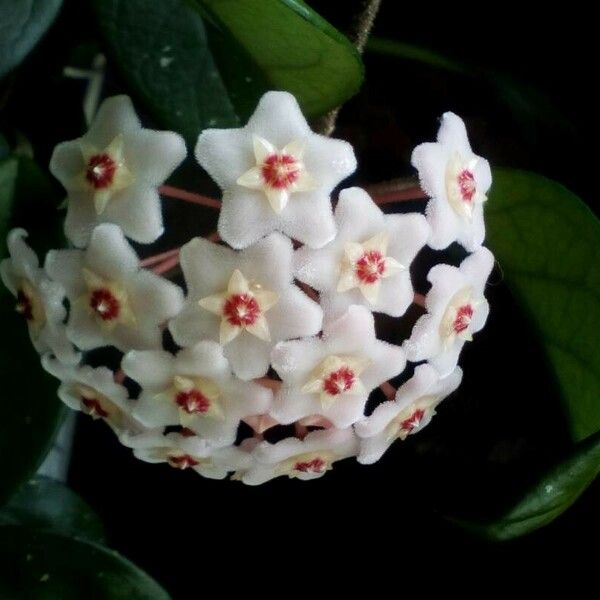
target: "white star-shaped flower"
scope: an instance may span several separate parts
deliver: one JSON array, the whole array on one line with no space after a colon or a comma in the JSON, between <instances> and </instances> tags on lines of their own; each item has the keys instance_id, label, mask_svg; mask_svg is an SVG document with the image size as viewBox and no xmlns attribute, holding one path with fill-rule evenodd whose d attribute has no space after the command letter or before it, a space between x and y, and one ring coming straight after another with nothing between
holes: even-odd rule
<instances>
[{"instance_id":1,"label":"white star-shaped flower","mask_svg":"<svg viewBox=\"0 0 600 600\"><path fill-rule=\"evenodd\" d=\"M79 348L87 350L112 344L124 352L133 349L154 349L162 346L162 326L179 311L183 303L183 294L179 287L147 270L140 269L138 257L126 240L120 228L115 225L104 224L97 227L92 234L89 247L85 250L57 250L49 252L46 259L45 268L50 277L63 285L70 303L70 312L67 328L67 335Z\"/></svg>"},{"instance_id":2,"label":"white star-shaped flower","mask_svg":"<svg viewBox=\"0 0 600 600\"><path fill-rule=\"evenodd\" d=\"M239 252L197 237L183 247L181 253L181 265L189 292L183 310L169 325L175 341L183 347L191 347L204 338L223 343L224 353L237 376L245 380L261 377L268 371L271 350L278 341L317 334L321 329L322 313L320 306L310 299L293 283L292 264L293 248L290 240L276 232L247 249Z\"/></svg>"},{"instance_id":3,"label":"white star-shaped flower","mask_svg":"<svg viewBox=\"0 0 600 600\"><path fill-rule=\"evenodd\" d=\"M267 413L272 403L272 391L253 382L244 382L234 377L220 345L211 341L204 341L191 348L182 350L175 356L163 351L131 351L123 358L122 367L125 373L142 387L141 397L136 401L134 415L146 426L152 428L179 425L193 431L214 446L224 446L234 443L241 418Z\"/></svg>"},{"instance_id":4,"label":"white star-shaped flower","mask_svg":"<svg viewBox=\"0 0 600 600\"><path fill-rule=\"evenodd\" d=\"M485 237L485 228L483 216L483 203L488 199L486 195L492 183L492 176L488 161L474 154L471 148L464 123L461 118L450 112L443 115L436 143L424 143L413 149L412 164L418 170L421 186L431 198L427 206L426 213L431 229L431 234L428 244L435 249L442 249L457 241L471 252L482 244Z\"/></svg>"},{"instance_id":5,"label":"white star-shaped flower","mask_svg":"<svg viewBox=\"0 0 600 600\"><path fill-rule=\"evenodd\" d=\"M42 360L43 368L62 382L57 393L61 400L70 408L88 414L94 419L103 419L119 437L131 433L136 434L144 431L143 425L132 416L133 404L129 399L126 388L115 382L113 372L105 367L94 368L87 365L78 367L64 364L54 358L45 355Z\"/></svg>"},{"instance_id":6,"label":"white star-shaped flower","mask_svg":"<svg viewBox=\"0 0 600 600\"><path fill-rule=\"evenodd\" d=\"M446 378L441 378L436 370L427 363L416 367L413 377L398 389L394 401L385 402L377 407L371 416L355 424L356 433L361 439L361 448L358 461L364 464L371 464L378 461L396 439L403 440L427 426L433 417L440 402L458 388L462 378L462 371L458 366Z\"/></svg>"},{"instance_id":7,"label":"white star-shaped flower","mask_svg":"<svg viewBox=\"0 0 600 600\"><path fill-rule=\"evenodd\" d=\"M3 282L16 299L16 310L26 322L32 343L40 354L52 353L61 361L68 364L77 364L81 357L67 337L65 323L67 312L64 305L65 289L58 283L50 280L39 266L38 258L33 250L26 243L27 232L21 229L14 229L8 234L7 243L10 257L0 262L0 275Z\"/></svg>"},{"instance_id":8,"label":"white star-shaped flower","mask_svg":"<svg viewBox=\"0 0 600 600\"><path fill-rule=\"evenodd\" d=\"M415 362L427 360L436 368L442 377L452 372L457 364L460 352L465 342L472 340L472 335L483 328L489 312L489 306L484 297L484 289L494 264L494 257L486 247L480 247L477 251L464 259L459 268L447 265L436 265L429 271L428 278L432 286L425 299L426 314L419 318L413 329L411 336L403 345L408 359Z\"/></svg>"},{"instance_id":9,"label":"white star-shaped flower","mask_svg":"<svg viewBox=\"0 0 600 600\"><path fill-rule=\"evenodd\" d=\"M383 312L392 316L401 316L411 304L414 296L409 267L415 257L424 245L429 234L429 228L424 217L417 213L385 215L374 203L366 192L358 187L341 191L335 214L338 233L335 239L323 248L316 250L304 247L295 252L294 259L296 278L321 292L322 305L328 320L338 318L351 304L361 304L374 311Z\"/></svg>"},{"instance_id":10,"label":"white star-shaped flower","mask_svg":"<svg viewBox=\"0 0 600 600\"><path fill-rule=\"evenodd\" d=\"M133 449L134 455L139 459L149 463L165 463L176 469L182 470L191 469L205 477L213 479L224 479L229 472L248 469L252 461L250 454L234 446L215 448L188 430L184 430L183 433L173 432L165 435L160 431L155 430L140 435L128 436L121 439L123 444Z\"/></svg>"},{"instance_id":11,"label":"white star-shaped flower","mask_svg":"<svg viewBox=\"0 0 600 600\"><path fill-rule=\"evenodd\" d=\"M313 247L321 247L334 238L335 231L330 198L331 191L356 169L356 161L352 148L348 143L316 134L311 131L294 97L287 92L269 92L263 96L255 112L245 127L238 129L211 129L203 131L196 146L196 158L223 190L223 202L219 220L219 232L223 240L235 248L245 248L273 231L280 231L292 238Z\"/></svg>"},{"instance_id":12,"label":"white star-shaped flower","mask_svg":"<svg viewBox=\"0 0 600 600\"><path fill-rule=\"evenodd\" d=\"M322 338L310 338L279 343L274 349L272 355L272 366L284 382L275 397L271 415L282 424L288 424L312 415L322 415L340 430L348 427L363 417L368 395L373 389L402 372L405 366L405 354L401 348L376 339L373 314L363 306L353 305L337 320L325 325Z\"/></svg>"},{"instance_id":13,"label":"white star-shaped flower","mask_svg":"<svg viewBox=\"0 0 600 600\"><path fill-rule=\"evenodd\" d=\"M122 228L126 236L139 243L153 243L163 232L161 202L157 189L182 161L187 153L182 137L173 132L157 131L142 128L129 97L115 96L104 101L88 132L81 138L59 144L55 149L50 162L50 169L67 191L67 214L64 233L75 246L82 247L88 244L93 228L99 223L115 223Z\"/></svg>"},{"instance_id":14,"label":"white star-shaped flower","mask_svg":"<svg viewBox=\"0 0 600 600\"><path fill-rule=\"evenodd\" d=\"M356 455L359 448L358 440L353 430L349 428L344 430L333 429L314 431L310 433L302 440L295 438L288 438L274 444L264 442L257 444L251 454L253 461L248 469L238 471L234 477L249 485L259 485L275 478L282 476L304 480L310 480L322 477L327 471L332 469L333 463Z\"/></svg>"}]
</instances>

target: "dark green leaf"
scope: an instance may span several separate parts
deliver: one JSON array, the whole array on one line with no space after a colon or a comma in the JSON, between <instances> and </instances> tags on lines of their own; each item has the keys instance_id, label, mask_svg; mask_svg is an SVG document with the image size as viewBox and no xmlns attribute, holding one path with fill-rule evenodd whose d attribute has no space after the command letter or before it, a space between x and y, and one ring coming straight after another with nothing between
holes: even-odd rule
<instances>
[{"instance_id":1,"label":"dark green leaf","mask_svg":"<svg viewBox=\"0 0 600 600\"><path fill-rule=\"evenodd\" d=\"M537 481L533 487L508 511L499 519L484 523L477 523L460 520L452 520L457 524L477 534L493 540L508 540L531 532L546 525L555 519L574 503L600 472L600 433L596 433L576 446L572 454L553 468Z\"/></svg>"},{"instance_id":2,"label":"dark green leaf","mask_svg":"<svg viewBox=\"0 0 600 600\"><path fill-rule=\"evenodd\" d=\"M40 465L51 446L54 435L62 420L63 406L56 396L56 383L41 368L38 355L33 348L29 339L26 326L14 310L14 297L0 284L0 322L3 328L2 343L2 359L0 363L0 379L2 383L0 394L0 504L6 501L17 488L30 479ZM53 189L32 161L22 158L8 158L0 163L0 257L5 256L5 240L8 229L14 224L15 207L33 206L35 216L45 215L45 231L56 232L44 211ZM20 225L27 224L27 215L15 220ZM37 220L30 215L32 222Z\"/></svg>"},{"instance_id":3,"label":"dark green leaf","mask_svg":"<svg viewBox=\"0 0 600 600\"><path fill-rule=\"evenodd\" d=\"M32 600L79 600L83 598L109 600L169 600L169 595L154 580L129 561L117 553L92 543L45 532L34 532L22 527L6 526L0 528L0 598L25 598Z\"/></svg>"},{"instance_id":4,"label":"dark green leaf","mask_svg":"<svg viewBox=\"0 0 600 600\"><path fill-rule=\"evenodd\" d=\"M19 64L34 47L54 20L62 4L62 0L0 0L0 78Z\"/></svg>"},{"instance_id":5,"label":"dark green leaf","mask_svg":"<svg viewBox=\"0 0 600 600\"><path fill-rule=\"evenodd\" d=\"M135 92L163 126L181 132L190 143L195 141L200 131L208 126L215 127L226 127L238 124L238 119L223 82L216 68L208 46L205 28L200 16L182 0L95 0L94 4L101 28L109 45L113 57Z\"/></svg>"},{"instance_id":6,"label":"dark green leaf","mask_svg":"<svg viewBox=\"0 0 600 600\"><path fill-rule=\"evenodd\" d=\"M288 91L295 95L308 117L317 117L340 105L357 92L362 82L363 74L362 62L356 49L349 40L300 0L254 0L250 2L243 0L192 0L208 14L211 22L224 34L223 43L227 43L227 34L238 42L239 46L229 53L230 59L237 60L241 48L252 61L271 89L279 89ZM253 73L243 73L249 80Z\"/></svg>"},{"instance_id":7,"label":"dark green leaf","mask_svg":"<svg viewBox=\"0 0 600 600\"><path fill-rule=\"evenodd\" d=\"M98 517L88 505L76 494L63 484L45 477L34 477L17 492L0 512L0 525L7 524L20 525L27 528L61 534L70 537L78 537L89 541L103 543L105 534L103 526Z\"/></svg>"},{"instance_id":8,"label":"dark green leaf","mask_svg":"<svg viewBox=\"0 0 600 600\"><path fill-rule=\"evenodd\" d=\"M486 211L489 244L495 253L506 280L520 306L525 310L536 328L556 376L573 438L578 441L600 429L600 346L597 341L600 328L600 223L583 202L563 186L533 173L498 169L494 173L494 181ZM515 331L514 338L517 344L519 332Z\"/></svg>"},{"instance_id":9,"label":"dark green leaf","mask_svg":"<svg viewBox=\"0 0 600 600\"><path fill-rule=\"evenodd\" d=\"M10 148L8 143L5 137L1 134L0 135L0 160L2 160L7 157L10 152Z\"/></svg>"}]
</instances>

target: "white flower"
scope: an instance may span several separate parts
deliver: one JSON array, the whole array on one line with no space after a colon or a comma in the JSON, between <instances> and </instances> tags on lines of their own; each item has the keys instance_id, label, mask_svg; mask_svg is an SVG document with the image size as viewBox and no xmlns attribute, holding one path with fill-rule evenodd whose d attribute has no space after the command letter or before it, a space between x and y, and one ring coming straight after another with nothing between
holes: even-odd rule
<instances>
[{"instance_id":1,"label":"white flower","mask_svg":"<svg viewBox=\"0 0 600 600\"><path fill-rule=\"evenodd\" d=\"M7 242L10 258L3 260L0 264L0 275L4 284L16 298L16 311L26 320L32 344L40 354L51 352L61 361L70 364L79 363L80 357L67 337L65 323L67 312L64 305L65 291L59 283L51 281L39 266L38 258L33 250L26 243L27 232L21 229L14 229L8 235Z\"/></svg>"},{"instance_id":2,"label":"white flower","mask_svg":"<svg viewBox=\"0 0 600 600\"><path fill-rule=\"evenodd\" d=\"M234 477L250 485L259 485L277 477L286 475L290 478L305 480L317 479L331 469L334 462L356 455L359 447L357 438L352 429L341 430L334 429L314 431L310 433L302 440L294 438L288 438L274 444L263 442L257 445L252 453L253 462L249 469L236 473Z\"/></svg>"},{"instance_id":3,"label":"white flower","mask_svg":"<svg viewBox=\"0 0 600 600\"><path fill-rule=\"evenodd\" d=\"M403 440L427 426L435 414L437 405L459 387L462 377L462 370L457 366L452 373L445 378L441 378L436 370L427 363L416 367L413 377L398 389L394 401L385 402L377 407L371 416L355 424L356 433L361 439L361 448L358 461L364 464L377 462L396 439Z\"/></svg>"},{"instance_id":4,"label":"white flower","mask_svg":"<svg viewBox=\"0 0 600 600\"><path fill-rule=\"evenodd\" d=\"M132 403L128 398L128 392L123 386L115 382L113 372L105 367L94 368L88 365L77 367L70 365L66 365L55 359L48 356L43 356L42 361L43 368L61 381L58 393L59 398L71 409L84 412L94 419L102 419L120 436L129 433L138 433L144 430L142 425L132 417Z\"/></svg>"},{"instance_id":5,"label":"white flower","mask_svg":"<svg viewBox=\"0 0 600 600\"><path fill-rule=\"evenodd\" d=\"M483 328L489 312L489 306L484 297L484 287L495 262L493 256L487 248L482 247L463 260L459 268L443 264L434 266L427 275L432 286L425 299L426 314L419 318L413 329L410 339L404 343L407 358L412 361L428 360L439 372L442 378L454 370L464 343L472 340L472 335Z\"/></svg>"},{"instance_id":6,"label":"white flower","mask_svg":"<svg viewBox=\"0 0 600 600\"><path fill-rule=\"evenodd\" d=\"M402 315L414 300L409 268L411 263L426 241L429 234L429 228L424 217L418 213L386 215L377 207L366 192L358 187L341 191L335 213L338 234L335 239L323 248L316 250L304 247L296 251L294 258L296 277L321 292L322 303L327 319L338 318L351 304L363 304L372 310L398 317Z\"/></svg>"},{"instance_id":7,"label":"white flower","mask_svg":"<svg viewBox=\"0 0 600 600\"><path fill-rule=\"evenodd\" d=\"M351 306L341 318L324 326L323 338L310 338L279 343L274 349L272 355L272 365L284 382L275 398L271 415L281 423L287 424L312 415L323 415L337 428L344 429L362 418L369 393L376 387L402 372L405 366L405 354L401 348L376 339L373 315L364 306Z\"/></svg>"},{"instance_id":8,"label":"white flower","mask_svg":"<svg viewBox=\"0 0 600 600\"><path fill-rule=\"evenodd\" d=\"M177 133L143 129L128 96L115 96L104 101L88 132L81 138L59 144L52 155L50 169L66 189L68 194L68 207L65 225L65 232L70 241L79 248L87 245L93 228L99 223L106 222L118 224L128 237L140 243L152 243L163 233L161 202L157 189L186 156L184 140Z\"/></svg>"},{"instance_id":9,"label":"white flower","mask_svg":"<svg viewBox=\"0 0 600 600\"><path fill-rule=\"evenodd\" d=\"M426 209L427 218L431 227L430 246L435 249L443 249L456 240L471 252L482 244L485 236L485 228L483 216L483 204L492 181L491 171L488 161L474 154L471 149L464 123L457 115L447 111L443 116L436 143L424 143L413 149L412 164L418 170L422 188L432 197Z\"/></svg>"},{"instance_id":10,"label":"white flower","mask_svg":"<svg viewBox=\"0 0 600 600\"><path fill-rule=\"evenodd\" d=\"M237 376L245 380L263 376L268 370L271 349L279 341L319 333L322 322L322 309L293 284L292 265L293 251L291 241L280 234L274 233L248 249L238 252L200 238L194 239L181 249L181 264L188 289L188 295L184 309L169 325L175 341L181 346L189 347L204 339L220 341L224 348L224 353Z\"/></svg>"},{"instance_id":11,"label":"white flower","mask_svg":"<svg viewBox=\"0 0 600 600\"><path fill-rule=\"evenodd\" d=\"M151 428L178 425L191 430L215 446L231 445L235 440L239 423L242 418L268 413L272 399L272 391L253 382L243 382L232 376L230 367L218 343L204 340L193 348L182 350L175 356L163 351L131 351L123 358L122 367L125 373L142 386L141 397L136 401L134 414L143 424Z\"/></svg>"},{"instance_id":12,"label":"white flower","mask_svg":"<svg viewBox=\"0 0 600 600\"><path fill-rule=\"evenodd\" d=\"M207 478L216 479L224 479L229 472L248 468L252 460L249 454L234 446L222 448L213 448L205 441L194 435L188 429L181 433L173 432L165 435L160 431L155 430L140 435L130 436L121 439L123 444L133 449L135 457L149 463L166 463L174 468L182 470L190 468Z\"/></svg>"},{"instance_id":13,"label":"white flower","mask_svg":"<svg viewBox=\"0 0 600 600\"><path fill-rule=\"evenodd\" d=\"M321 247L334 238L335 230L330 199L331 191L357 168L352 148L348 143L316 134L311 131L294 97L287 92L269 92L263 96L254 114L244 128L223 130L213 129L205 130L199 137L196 149L196 158L223 190L223 202L219 220L219 233L226 242L235 248L244 248L270 233L277 230L312 247Z\"/></svg>"},{"instance_id":14,"label":"white flower","mask_svg":"<svg viewBox=\"0 0 600 600\"><path fill-rule=\"evenodd\" d=\"M162 346L162 325L179 311L183 302L183 294L179 287L147 270L140 269L137 256L116 225L104 224L97 227L92 234L90 245L86 250L60 250L48 252L45 267L50 277L64 286L71 305L67 331L69 338L81 349L87 350L102 346L113 345L124 352L130 349L152 349Z\"/></svg>"}]
</instances>

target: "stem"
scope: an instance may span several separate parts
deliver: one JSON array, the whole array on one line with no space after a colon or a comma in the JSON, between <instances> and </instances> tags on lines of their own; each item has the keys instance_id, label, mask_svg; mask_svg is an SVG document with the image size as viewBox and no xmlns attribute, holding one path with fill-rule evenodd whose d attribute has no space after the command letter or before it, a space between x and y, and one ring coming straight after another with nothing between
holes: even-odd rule
<instances>
[{"instance_id":1,"label":"stem","mask_svg":"<svg viewBox=\"0 0 600 600\"><path fill-rule=\"evenodd\" d=\"M164 185L159 188L159 193L164 196L212 208L220 209L221 203L219 200L184 190L173 186Z\"/></svg>"},{"instance_id":2,"label":"stem","mask_svg":"<svg viewBox=\"0 0 600 600\"><path fill-rule=\"evenodd\" d=\"M419 187L412 188L409 188L405 190L401 190L394 192L390 192L372 195L374 202L379 205L397 202L419 200L428 198L428 195Z\"/></svg>"},{"instance_id":3,"label":"stem","mask_svg":"<svg viewBox=\"0 0 600 600\"><path fill-rule=\"evenodd\" d=\"M415 293L414 296L413 303L424 308L425 308L425 295L417 293Z\"/></svg>"},{"instance_id":4,"label":"stem","mask_svg":"<svg viewBox=\"0 0 600 600\"><path fill-rule=\"evenodd\" d=\"M386 397L388 401L391 401L395 399L396 392L396 388L391 384L389 382L385 382L379 386L382 391Z\"/></svg>"},{"instance_id":5,"label":"stem","mask_svg":"<svg viewBox=\"0 0 600 600\"><path fill-rule=\"evenodd\" d=\"M180 250L181 249L177 248L159 254L148 257L140 261L140 267L149 267L161 262L165 260L173 257L179 254Z\"/></svg>"},{"instance_id":6,"label":"stem","mask_svg":"<svg viewBox=\"0 0 600 600\"><path fill-rule=\"evenodd\" d=\"M172 257L167 259L153 267L152 270L155 274L160 275L169 271L179 265L180 258L178 254Z\"/></svg>"}]
</instances>

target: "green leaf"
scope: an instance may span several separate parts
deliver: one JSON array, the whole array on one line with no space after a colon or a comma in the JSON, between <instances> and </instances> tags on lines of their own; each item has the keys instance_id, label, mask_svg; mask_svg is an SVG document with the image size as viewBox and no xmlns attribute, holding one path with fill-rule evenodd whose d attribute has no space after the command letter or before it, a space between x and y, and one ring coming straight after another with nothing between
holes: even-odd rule
<instances>
[{"instance_id":1,"label":"green leaf","mask_svg":"<svg viewBox=\"0 0 600 600\"><path fill-rule=\"evenodd\" d=\"M576 446L575 450L566 459L555 466L536 482L530 490L509 510L501 518L484 523L469 522L464 520L451 519L455 523L474 533L493 540L507 540L529 533L550 523L572 505L591 483L600 471L600 433L596 433Z\"/></svg>"},{"instance_id":2,"label":"green leaf","mask_svg":"<svg viewBox=\"0 0 600 600\"><path fill-rule=\"evenodd\" d=\"M254 0L250 2L243 0L192 0L210 17L210 21L224 34L228 34L238 42L241 48L254 63L270 89L286 90L294 94L308 117L317 117L340 105L357 92L363 80L363 68L359 54L350 41L303 2L298 0ZM238 58L235 50L229 57Z\"/></svg>"},{"instance_id":3,"label":"green leaf","mask_svg":"<svg viewBox=\"0 0 600 600\"><path fill-rule=\"evenodd\" d=\"M209 49L205 27L199 15L181 0L93 0L101 28L109 45L112 56L138 97L149 109L162 126L178 131L191 143L195 141L200 131L208 126L215 127L226 127L238 124L237 116Z\"/></svg>"},{"instance_id":4,"label":"green leaf","mask_svg":"<svg viewBox=\"0 0 600 600\"><path fill-rule=\"evenodd\" d=\"M62 4L62 0L0 0L0 78L18 65L35 46L54 20Z\"/></svg>"},{"instance_id":5,"label":"green leaf","mask_svg":"<svg viewBox=\"0 0 600 600\"><path fill-rule=\"evenodd\" d=\"M170 596L162 587L132 563L117 553L95 544L46 532L35 532L22 527L6 526L0 528L0 598L27 598L33 600L79 600L83 598L95 598L105 600L169 600Z\"/></svg>"},{"instance_id":6,"label":"green leaf","mask_svg":"<svg viewBox=\"0 0 600 600\"><path fill-rule=\"evenodd\" d=\"M0 393L0 504L4 503L18 487L30 479L40 465L51 446L55 434L61 422L64 411L62 403L56 398L56 382L42 370L38 356L29 339L26 326L14 310L15 301L11 294L0 283L0 322L2 326L2 359L0 363L0 379L2 386ZM53 190L41 172L30 159L12 157L0 162L0 257L5 255L5 240L8 229L15 223L15 212L25 211L25 216L17 218L16 223L22 225L41 217L43 223L40 227L46 234L54 230L45 212ZM29 206L33 206L35 210L24 210Z\"/></svg>"},{"instance_id":7,"label":"green leaf","mask_svg":"<svg viewBox=\"0 0 600 600\"><path fill-rule=\"evenodd\" d=\"M68 537L78 537L93 542L105 542L105 535L103 526L98 517L90 507L76 494L63 484L45 477L34 477L15 494L4 508L0 512L0 525L11 524L64 535Z\"/></svg>"},{"instance_id":8,"label":"green leaf","mask_svg":"<svg viewBox=\"0 0 600 600\"><path fill-rule=\"evenodd\" d=\"M356 50L347 39L303 3L295 0L210 1L182 0L94 0L94 7L111 54L132 89L162 126L182 133L190 145L194 143L200 131L207 127L229 127L237 125L252 113L260 96L270 89L283 89L294 93L308 117L318 116L340 104L356 92L362 81L362 64ZM209 16L205 25L202 15Z\"/></svg>"},{"instance_id":9,"label":"green leaf","mask_svg":"<svg viewBox=\"0 0 600 600\"><path fill-rule=\"evenodd\" d=\"M526 172L498 169L494 173L494 181L486 211L488 241L498 260L506 281L520 306L525 310L536 329L555 374L573 438L578 441L600 430L600 346L597 341L600 328L600 222L579 198L562 186L541 176ZM519 332L515 330L514 339L517 344Z\"/></svg>"}]
</instances>

